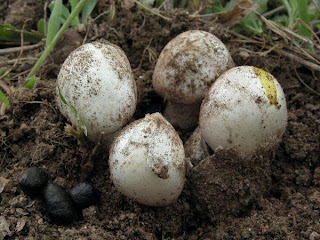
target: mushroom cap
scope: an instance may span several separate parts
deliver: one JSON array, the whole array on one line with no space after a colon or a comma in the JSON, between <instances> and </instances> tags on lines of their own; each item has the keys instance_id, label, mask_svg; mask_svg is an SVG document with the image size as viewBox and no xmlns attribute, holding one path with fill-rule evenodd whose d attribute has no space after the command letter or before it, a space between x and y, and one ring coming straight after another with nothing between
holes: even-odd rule
<instances>
[{"instance_id":1,"label":"mushroom cap","mask_svg":"<svg viewBox=\"0 0 320 240\"><path fill-rule=\"evenodd\" d=\"M287 110L285 96L283 91L277 80L269 73L261 69L250 66L242 66L230 69L217 79L210 89L200 108L200 116L199 123L202 135L207 144L214 150L220 146L233 148L241 157L247 157L267 151L275 147L281 140L286 128L287 122Z\"/></svg>"},{"instance_id":2,"label":"mushroom cap","mask_svg":"<svg viewBox=\"0 0 320 240\"><path fill-rule=\"evenodd\" d=\"M227 48L219 39L212 34L204 31L196 30L190 30L179 35L170 41L163 49L159 57L154 71L152 83L156 92L166 99L176 103L190 104L200 102L204 97L208 89L219 75L234 65L233 61Z\"/></svg>"},{"instance_id":3,"label":"mushroom cap","mask_svg":"<svg viewBox=\"0 0 320 240\"><path fill-rule=\"evenodd\" d=\"M146 205L155 206L162 206L167 205L175 201L182 191L185 180L185 157L183 143L174 129L160 113L154 113L132 123L125 127L115 139L110 149L109 162L111 178L116 188L122 193L128 197Z\"/></svg>"},{"instance_id":4,"label":"mushroom cap","mask_svg":"<svg viewBox=\"0 0 320 240\"><path fill-rule=\"evenodd\" d=\"M131 118L135 111L137 100L137 92L136 85L129 62L124 52L117 46L105 41L99 41L91 43L85 44L73 51L65 61L62 66L57 79L57 85L66 101L76 109L78 116L87 128L89 140L97 141L102 133L109 134L114 132L120 128ZM73 125L77 125L77 118L70 108L58 98L58 104L61 112Z\"/></svg>"}]
</instances>

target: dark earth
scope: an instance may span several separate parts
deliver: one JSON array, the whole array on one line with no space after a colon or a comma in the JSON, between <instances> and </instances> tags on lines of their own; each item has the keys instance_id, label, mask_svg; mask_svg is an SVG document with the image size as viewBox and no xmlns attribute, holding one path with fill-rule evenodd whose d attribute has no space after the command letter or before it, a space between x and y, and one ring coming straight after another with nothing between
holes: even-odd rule
<instances>
[{"instance_id":1,"label":"dark earth","mask_svg":"<svg viewBox=\"0 0 320 240\"><path fill-rule=\"evenodd\" d=\"M254 170L254 165L246 167L244 163L237 164L237 158L218 163L216 170L220 168L222 172L217 172L215 176L216 181L238 184L230 192L235 192L239 199L229 199L208 190L207 200L219 215L215 216L205 214L199 207L199 196L195 196L194 185L202 181L195 175L189 175L183 191L177 202L169 206L160 208L144 206L129 199L117 192L110 180L108 165L108 150L91 144L82 145L64 129L68 121L60 114L56 102L55 85L61 62L61 56L51 55L39 74L41 80L32 91L22 88L26 75L22 72L30 70L42 49L24 52L22 56L29 59L21 60L11 74L10 84L19 90L10 96L11 107L0 119L0 239L95 239L192 239L301 239L316 240L320 238L320 98L301 84L295 72L315 91L320 92L319 74L303 67L299 64L275 53L258 54L262 49L245 42L240 42L219 24L189 17L183 12L168 13L171 22L134 7L129 10L117 5L115 18L111 22L106 15L102 16L87 26L87 30L74 31L78 36L59 43L59 48L54 51L69 51L79 43L72 43L71 39L79 40L79 35L88 42L98 39L105 39L121 47L129 58L139 89L139 104L132 120L138 119L151 112L163 111L165 103L152 89L151 79L156 60L166 43L181 32L191 29L200 29L213 33L223 41L229 49L236 65L251 65L265 69L276 77L284 89L286 95L288 108L288 126L282 142L275 154L268 162L259 164L259 169ZM101 194L99 203L83 210L80 218L66 226L57 226L48 218L43 201L26 196L18 185L19 176L31 166L40 167L47 172L51 181L61 185L68 191L81 181L88 179ZM21 28L26 18L31 18L25 29L35 29L37 21L43 16L43 1L0 0L0 24L7 22ZM242 192L247 181L256 181L250 188L258 197L246 201L246 195ZM91 16L95 17L108 10L109 1L101 0ZM2 70L9 59L17 59L19 53L13 53L0 57ZM193 129L186 131L178 131L184 143ZM210 167L204 168L204 175L210 175ZM242 47L252 49L251 53L243 52ZM232 173L241 165L242 170L237 174ZM204 183L203 188L209 187ZM261 168L265 164L267 169Z\"/></svg>"}]
</instances>

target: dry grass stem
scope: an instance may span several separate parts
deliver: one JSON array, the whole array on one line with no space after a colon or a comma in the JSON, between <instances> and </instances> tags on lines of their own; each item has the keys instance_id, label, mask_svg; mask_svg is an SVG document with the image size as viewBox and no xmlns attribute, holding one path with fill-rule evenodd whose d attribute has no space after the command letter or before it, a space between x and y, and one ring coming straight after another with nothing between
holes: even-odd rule
<instances>
[{"instance_id":1,"label":"dry grass stem","mask_svg":"<svg viewBox=\"0 0 320 240\"><path fill-rule=\"evenodd\" d=\"M0 77L0 79L2 79L6 77L18 64L18 61L19 63L21 57L22 57L23 52L24 40L24 33L25 27L27 22L31 21L32 19L28 18L30 19L26 19L24 22L21 33L20 32L21 44L19 55L14 64L14 65L3 74Z\"/></svg>"},{"instance_id":2,"label":"dry grass stem","mask_svg":"<svg viewBox=\"0 0 320 240\"><path fill-rule=\"evenodd\" d=\"M247 37L233 31L229 30L229 34L230 33L237 37L241 38L241 39L246 41L246 43L252 43L256 45L264 48L269 50L271 49L281 55L292 60L301 64L313 70L320 72L320 65L314 63L306 60L290 52L278 48L274 48L274 46L269 46L264 43L256 41L253 40Z\"/></svg>"},{"instance_id":3,"label":"dry grass stem","mask_svg":"<svg viewBox=\"0 0 320 240\"><path fill-rule=\"evenodd\" d=\"M313 70L320 72L320 65L313 63L302 58L298 56L284 50L278 49L274 49L274 51L288 58L305 66Z\"/></svg>"},{"instance_id":4,"label":"dry grass stem","mask_svg":"<svg viewBox=\"0 0 320 240\"><path fill-rule=\"evenodd\" d=\"M12 92L10 88L7 83L3 82L5 81L0 80L0 87L5 91L7 95L10 95Z\"/></svg>"},{"instance_id":5,"label":"dry grass stem","mask_svg":"<svg viewBox=\"0 0 320 240\"><path fill-rule=\"evenodd\" d=\"M13 64L18 60L16 59L13 59L9 60L0 62L0 67L9 65ZM33 57L26 57L24 58L20 58L20 62L19 60L20 63L24 61L37 61L37 58Z\"/></svg>"},{"instance_id":6,"label":"dry grass stem","mask_svg":"<svg viewBox=\"0 0 320 240\"><path fill-rule=\"evenodd\" d=\"M158 12L148 7L136 0L129 0L135 3L141 7L145 9L155 15L167 21L171 22L172 20L171 18L164 16Z\"/></svg>"},{"instance_id":7,"label":"dry grass stem","mask_svg":"<svg viewBox=\"0 0 320 240\"><path fill-rule=\"evenodd\" d=\"M0 49L0 55L4 55L12 53L20 52L21 50L21 46L19 47L14 47L10 48ZM44 45L43 42L39 42L39 43L32 45L23 46L23 50L24 52L27 51L34 50L39 48L43 46Z\"/></svg>"},{"instance_id":8,"label":"dry grass stem","mask_svg":"<svg viewBox=\"0 0 320 240\"><path fill-rule=\"evenodd\" d=\"M267 12L263 14L264 17L268 17L273 15L274 14L279 12L285 9L285 7L286 6L282 5L274 9L272 9L272 10Z\"/></svg>"},{"instance_id":9,"label":"dry grass stem","mask_svg":"<svg viewBox=\"0 0 320 240\"><path fill-rule=\"evenodd\" d=\"M318 42L320 45L320 38L318 36L313 30L310 26L300 19L296 20L300 23L310 31L315 38L315 40L316 38ZM318 44L317 46L319 47Z\"/></svg>"},{"instance_id":10,"label":"dry grass stem","mask_svg":"<svg viewBox=\"0 0 320 240\"><path fill-rule=\"evenodd\" d=\"M313 3L319 12L320 12L320 8L318 4L318 0L312 0Z\"/></svg>"},{"instance_id":11,"label":"dry grass stem","mask_svg":"<svg viewBox=\"0 0 320 240\"><path fill-rule=\"evenodd\" d=\"M295 73L301 83L311 92L317 95L318 96L320 96L320 93L311 88L310 86L305 83L299 75L295 67L294 69Z\"/></svg>"}]
</instances>

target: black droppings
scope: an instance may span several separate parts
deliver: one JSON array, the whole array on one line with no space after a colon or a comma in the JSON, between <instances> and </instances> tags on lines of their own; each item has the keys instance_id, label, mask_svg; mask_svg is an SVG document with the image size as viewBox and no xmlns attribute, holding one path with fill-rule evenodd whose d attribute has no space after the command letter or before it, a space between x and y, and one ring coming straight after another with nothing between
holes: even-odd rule
<instances>
[{"instance_id":1,"label":"black droppings","mask_svg":"<svg viewBox=\"0 0 320 240\"><path fill-rule=\"evenodd\" d=\"M99 197L97 192L90 183L84 182L83 183L79 183L72 188L70 192L71 197L74 202L79 209L83 209L88 207L96 203L97 202Z\"/></svg>"},{"instance_id":2,"label":"black droppings","mask_svg":"<svg viewBox=\"0 0 320 240\"><path fill-rule=\"evenodd\" d=\"M26 195L33 197L41 194L48 182L48 176L44 170L40 168L36 167L32 167L27 170L21 175L20 176L18 181L21 188Z\"/></svg>"},{"instance_id":3,"label":"black droppings","mask_svg":"<svg viewBox=\"0 0 320 240\"><path fill-rule=\"evenodd\" d=\"M45 189L44 194L44 199L46 208L48 215L53 222L60 225L65 225L70 224L73 220L75 216L75 209L73 205L73 203L70 196L64 189L64 188L57 184L53 183L49 183Z\"/></svg>"}]
</instances>

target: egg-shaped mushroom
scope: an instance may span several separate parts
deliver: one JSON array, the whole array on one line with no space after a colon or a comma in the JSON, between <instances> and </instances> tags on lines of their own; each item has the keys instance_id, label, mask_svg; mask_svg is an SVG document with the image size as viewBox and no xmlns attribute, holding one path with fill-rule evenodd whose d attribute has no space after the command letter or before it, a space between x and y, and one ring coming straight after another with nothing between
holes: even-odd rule
<instances>
[{"instance_id":1,"label":"egg-shaped mushroom","mask_svg":"<svg viewBox=\"0 0 320 240\"><path fill-rule=\"evenodd\" d=\"M137 92L136 85L129 62L124 52L117 46L106 41L98 41L85 44L73 51L65 61L62 66L57 79L57 89L65 99L68 104L64 104L59 97L58 101L58 105L61 112L73 125L77 125L78 117L86 127L89 139L97 142L101 134L111 134L115 132L124 125L132 116L135 111L137 100ZM78 112L76 116L74 109Z\"/></svg>"},{"instance_id":2,"label":"egg-shaped mushroom","mask_svg":"<svg viewBox=\"0 0 320 240\"><path fill-rule=\"evenodd\" d=\"M159 57L154 70L152 82L156 92L168 101L164 114L170 123L175 127L182 129L188 129L196 126L197 122L193 116L198 116L192 113L199 113L200 104L208 90L217 77L227 70L235 65L226 46L215 36L209 32L198 30L191 30L180 34L170 41L163 49Z\"/></svg>"},{"instance_id":3,"label":"egg-shaped mushroom","mask_svg":"<svg viewBox=\"0 0 320 240\"><path fill-rule=\"evenodd\" d=\"M186 169L184 148L181 139L169 122L159 113L155 113L150 115L148 114L142 119L135 121L124 128L115 139L111 147L109 157L109 163L112 181L117 189L126 196L134 200L149 206L162 206L170 204L176 200L180 194L184 186Z\"/></svg>"},{"instance_id":4,"label":"egg-shaped mushroom","mask_svg":"<svg viewBox=\"0 0 320 240\"><path fill-rule=\"evenodd\" d=\"M217 79L210 89L201 106L199 123L202 136L213 151L220 146L226 148L231 148L242 157L251 157L257 154L272 150L281 140L286 128L287 122L287 109L285 96L283 90L277 80L269 73L261 69L250 66L243 66L230 69Z\"/></svg>"},{"instance_id":5,"label":"egg-shaped mushroom","mask_svg":"<svg viewBox=\"0 0 320 240\"><path fill-rule=\"evenodd\" d=\"M235 66L227 48L218 38L211 33L199 30L191 30L180 34L169 42L162 51L159 57L155 67L152 81L155 91L165 99L176 103L191 104L200 102L204 97L207 91L214 81L218 77L229 68Z\"/></svg>"}]
</instances>

